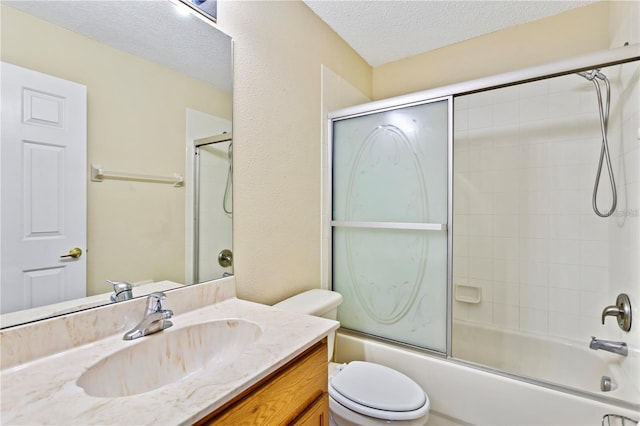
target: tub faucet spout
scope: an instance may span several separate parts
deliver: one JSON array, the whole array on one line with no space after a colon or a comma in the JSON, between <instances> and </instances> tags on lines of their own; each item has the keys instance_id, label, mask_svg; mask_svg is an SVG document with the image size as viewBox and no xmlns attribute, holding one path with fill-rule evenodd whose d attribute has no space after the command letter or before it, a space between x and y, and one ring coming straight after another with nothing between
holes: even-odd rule
<instances>
[{"instance_id":1,"label":"tub faucet spout","mask_svg":"<svg viewBox=\"0 0 640 426\"><path fill-rule=\"evenodd\" d=\"M589 345L589 349L597 350L601 349L607 351L621 355L626 357L628 354L628 348L626 342L617 342L602 340L592 336L592 339Z\"/></svg>"}]
</instances>

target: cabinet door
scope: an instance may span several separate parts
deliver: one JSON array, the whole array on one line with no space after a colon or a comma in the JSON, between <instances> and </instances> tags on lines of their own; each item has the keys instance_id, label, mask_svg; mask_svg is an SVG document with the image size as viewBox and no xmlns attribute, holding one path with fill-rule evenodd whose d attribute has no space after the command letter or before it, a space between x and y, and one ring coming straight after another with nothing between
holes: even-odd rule
<instances>
[{"instance_id":1,"label":"cabinet door","mask_svg":"<svg viewBox=\"0 0 640 426\"><path fill-rule=\"evenodd\" d=\"M262 425L269 426L293 424L318 400L328 391L327 340L324 339L297 358L233 401L229 405L197 422L196 425L236 426L249 426Z\"/></svg>"},{"instance_id":2,"label":"cabinet door","mask_svg":"<svg viewBox=\"0 0 640 426\"><path fill-rule=\"evenodd\" d=\"M329 419L329 397L327 393L325 393L308 407L302 415L291 424L295 426L327 426L330 424Z\"/></svg>"}]
</instances>

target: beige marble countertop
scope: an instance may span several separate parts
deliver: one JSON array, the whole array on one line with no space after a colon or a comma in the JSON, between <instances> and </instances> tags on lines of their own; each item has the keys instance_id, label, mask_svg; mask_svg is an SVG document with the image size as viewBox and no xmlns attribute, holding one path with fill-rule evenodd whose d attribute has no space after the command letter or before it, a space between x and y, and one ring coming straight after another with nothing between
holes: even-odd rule
<instances>
[{"instance_id":1,"label":"beige marble countertop","mask_svg":"<svg viewBox=\"0 0 640 426\"><path fill-rule=\"evenodd\" d=\"M338 327L338 322L279 310L271 307L237 299L233 288L232 297L219 298L212 304L175 315L172 319L174 326L157 334L130 341L122 341L122 330L91 342L8 366L1 371L0 423L5 424L63 424L68 425L103 424L114 425L189 424L205 416L285 364ZM102 398L89 396L75 383L83 372L107 355L146 339L162 338L161 334L174 332L193 324L228 318L241 318L260 324L262 333L257 341L223 369L207 366L175 382L145 393L126 397ZM16 336L5 336L3 343L20 341ZM23 338L29 331L25 329L18 330ZM165 306L171 309L171 293ZM131 306L139 309L139 303Z\"/></svg>"}]
</instances>

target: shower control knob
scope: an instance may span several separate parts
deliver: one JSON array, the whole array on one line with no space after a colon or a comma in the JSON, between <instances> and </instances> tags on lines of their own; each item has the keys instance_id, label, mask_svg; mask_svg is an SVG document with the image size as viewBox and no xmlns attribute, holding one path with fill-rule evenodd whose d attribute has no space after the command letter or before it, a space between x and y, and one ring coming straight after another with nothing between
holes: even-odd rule
<instances>
[{"instance_id":1,"label":"shower control knob","mask_svg":"<svg viewBox=\"0 0 640 426\"><path fill-rule=\"evenodd\" d=\"M606 306L603 311L601 319L604 326L606 316L613 316L617 317L617 321L619 326L622 330L627 332L631 330L632 315L630 299L627 294L619 294L616 300L616 305Z\"/></svg>"}]
</instances>

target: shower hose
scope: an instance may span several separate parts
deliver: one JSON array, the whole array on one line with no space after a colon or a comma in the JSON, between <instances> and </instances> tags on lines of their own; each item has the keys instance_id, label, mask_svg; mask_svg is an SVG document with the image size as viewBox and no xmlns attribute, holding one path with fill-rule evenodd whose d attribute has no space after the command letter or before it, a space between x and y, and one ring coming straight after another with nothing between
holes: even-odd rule
<instances>
[{"instance_id":1,"label":"shower hose","mask_svg":"<svg viewBox=\"0 0 640 426\"><path fill-rule=\"evenodd\" d=\"M602 137L602 141L598 167L592 195L592 206L595 213L601 217L608 217L612 215L616 208L617 204L617 194L615 180L611 163L607 137L610 105L610 83L606 76L598 69L587 72L580 72L579 75L594 83L596 90L599 110L600 126ZM605 212L600 212L597 202L597 197L603 165L605 160L609 178L612 194L612 200L610 209ZM602 89L598 80L602 80L605 84L606 96L605 103L603 103Z\"/></svg>"}]
</instances>

